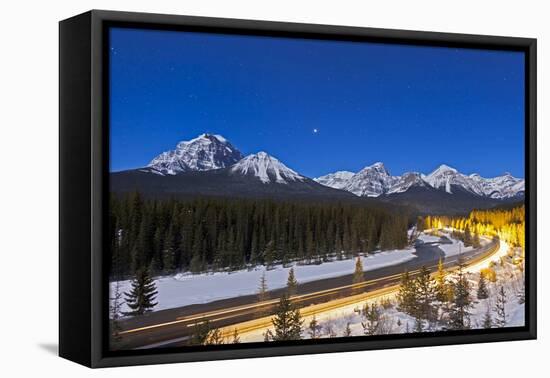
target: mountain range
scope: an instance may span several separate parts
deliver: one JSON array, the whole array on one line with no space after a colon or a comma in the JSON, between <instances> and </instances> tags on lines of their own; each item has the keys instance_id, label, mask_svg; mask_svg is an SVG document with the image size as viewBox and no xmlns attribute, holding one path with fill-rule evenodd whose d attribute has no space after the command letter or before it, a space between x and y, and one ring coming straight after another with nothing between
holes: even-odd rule
<instances>
[{"instance_id":1,"label":"mountain range","mask_svg":"<svg viewBox=\"0 0 550 378\"><path fill-rule=\"evenodd\" d=\"M388 195L406 192L413 187L441 189L450 194L464 191L473 195L494 199L511 199L523 197L525 188L525 183L523 179L516 178L508 173L492 178L484 178L477 174L466 175L459 172L455 169L444 164L427 175L416 172L407 172L400 176L391 176L382 162L378 162L364 168L355 174L347 171L341 171L325 175L314 179L316 181L327 186L348 191L358 196L377 197L383 195Z\"/></svg>"},{"instance_id":2,"label":"mountain range","mask_svg":"<svg viewBox=\"0 0 550 378\"><path fill-rule=\"evenodd\" d=\"M442 165L428 175L412 171L399 176L392 176L381 162L366 167L358 172L340 171L312 179L295 171L276 158L263 151L245 156L224 137L212 134L203 134L191 140L179 142L174 150L166 151L153 158L147 166L137 169L110 173L110 183L112 192L128 192L138 190L146 195L157 197L221 196L240 197L325 200L330 201L376 201L382 203L394 203L414 207L421 213L445 212L450 213L468 212L473 208L485 208L495 206L502 202L521 200L524 194L525 181L507 174L493 178L484 178L476 174L466 175L446 165Z\"/></svg>"}]
</instances>

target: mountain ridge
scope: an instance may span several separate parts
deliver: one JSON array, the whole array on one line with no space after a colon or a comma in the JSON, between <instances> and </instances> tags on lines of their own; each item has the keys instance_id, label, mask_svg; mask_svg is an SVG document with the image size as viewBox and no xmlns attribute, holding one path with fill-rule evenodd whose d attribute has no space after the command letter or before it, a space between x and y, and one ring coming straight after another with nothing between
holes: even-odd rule
<instances>
[{"instance_id":1,"label":"mountain ridge","mask_svg":"<svg viewBox=\"0 0 550 378\"><path fill-rule=\"evenodd\" d=\"M349 191L359 196L376 197L404 192L414 186L424 187L429 186L435 189L443 190L451 195L455 189L464 190L474 195L494 199L509 199L518 198L524 195L524 179L517 178L508 173L492 178L485 178L477 174L466 175L447 165L443 164L427 175L417 172L407 172L400 176L391 176L383 164L378 162L364 168L347 179L338 181L338 188ZM332 186L325 178L330 174L313 179L323 185Z\"/></svg>"}]
</instances>

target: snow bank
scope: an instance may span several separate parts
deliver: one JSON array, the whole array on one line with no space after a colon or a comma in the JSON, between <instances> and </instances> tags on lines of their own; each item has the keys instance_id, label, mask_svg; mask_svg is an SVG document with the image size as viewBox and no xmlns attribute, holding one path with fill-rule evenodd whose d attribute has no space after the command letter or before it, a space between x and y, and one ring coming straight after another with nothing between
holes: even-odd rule
<instances>
[{"instance_id":1,"label":"snow bank","mask_svg":"<svg viewBox=\"0 0 550 378\"><path fill-rule=\"evenodd\" d=\"M234 272L227 272L207 273L195 275L188 273L154 279L158 292L156 310L168 309L193 304L207 303L217 300L257 293L260 278L264 272L269 290L285 287L290 267L277 266L271 270L266 270L263 266L250 270L242 270ZM328 262L318 265L294 265L295 276L299 283L352 274L355 268L355 259ZM399 264L416 258L414 248L379 252L360 257L365 271L376 269L387 266ZM130 281L120 281L120 291L125 292L130 290ZM111 283L111 290L114 290L116 283ZM125 303L121 311L127 311Z\"/></svg>"},{"instance_id":2,"label":"snow bank","mask_svg":"<svg viewBox=\"0 0 550 378\"><path fill-rule=\"evenodd\" d=\"M446 235L445 234L446 238L442 240L442 237L436 236L422 233L418 238L420 240L426 243L433 243L439 247L445 254L445 256L453 256L462 253L468 252L473 250L473 247L465 247L463 242L455 239L451 239L450 235ZM482 245L486 244L488 241L482 238L481 241Z\"/></svg>"}]
</instances>

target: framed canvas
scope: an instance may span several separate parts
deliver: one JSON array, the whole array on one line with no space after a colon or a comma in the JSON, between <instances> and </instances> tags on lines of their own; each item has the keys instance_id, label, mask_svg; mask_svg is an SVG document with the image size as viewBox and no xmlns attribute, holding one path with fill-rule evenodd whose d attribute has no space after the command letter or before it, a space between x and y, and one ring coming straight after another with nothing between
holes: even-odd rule
<instances>
[{"instance_id":1,"label":"framed canvas","mask_svg":"<svg viewBox=\"0 0 550 378\"><path fill-rule=\"evenodd\" d=\"M95 10L60 22L60 356L91 367L99 367L531 339L536 335L536 39L102 11Z\"/></svg>"}]
</instances>

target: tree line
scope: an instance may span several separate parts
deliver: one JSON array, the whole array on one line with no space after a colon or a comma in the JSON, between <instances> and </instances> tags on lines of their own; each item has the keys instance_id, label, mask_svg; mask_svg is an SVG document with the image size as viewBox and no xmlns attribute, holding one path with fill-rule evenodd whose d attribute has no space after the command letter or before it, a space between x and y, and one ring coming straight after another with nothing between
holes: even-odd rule
<instances>
[{"instance_id":1,"label":"tree line","mask_svg":"<svg viewBox=\"0 0 550 378\"><path fill-rule=\"evenodd\" d=\"M470 212L468 216L460 217L436 216L429 216L423 219L423 227L429 229L440 229L444 227L449 227L475 235L495 236L515 247L520 247L524 253L525 247L525 205L508 208L500 208L481 210L474 210Z\"/></svg>"},{"instance_id":2,"label":"tree line","mask_svg":"<svg viewBox=\"0 0 550 378\"><path fill-rule=\"evenodd\" d=\"M489 296L488 282L484 273L480 272L476 290L475 291L466 273L464 263L460 260L458 268L450 278L445 271L441 259L437 271L433 276L424 266L414 278L407 272L402 274L397 300L398 304L398 310L407 314L414 318L413 332L422 332L440 329L445 330L464 330L473 328L471 319L472 311L476 301L487 300ZM489 305L480 325L484 328L505 327L509 319L504 306L510 300L501 284L498 291L493 309ZM518 303L522 304L522 297L518 294Z\"/></svg>"},{"instance_id":3,"label":"tree line","mask_svg":"<svg viewBox=\"0 0 550 378\"><path fill-rule=\"evenodd\" d=\"M350 257L359 252L405 248L407 244L408 217L378 206L337 203L302 203L255 199L223 199L207 198L184 200L156 200L144 199L138 192L118 197L113 195L110 199L110 222L109 233L112 262L111 279L134 276L146 267L153 274L169 274L179 271L190 271L196 273L212 270L231 270L261 264L269 267L277 263L287 264L292 261L303 261L307 263L319 263L335 256L339 258Z\"/></svg>"}]
</instances>

